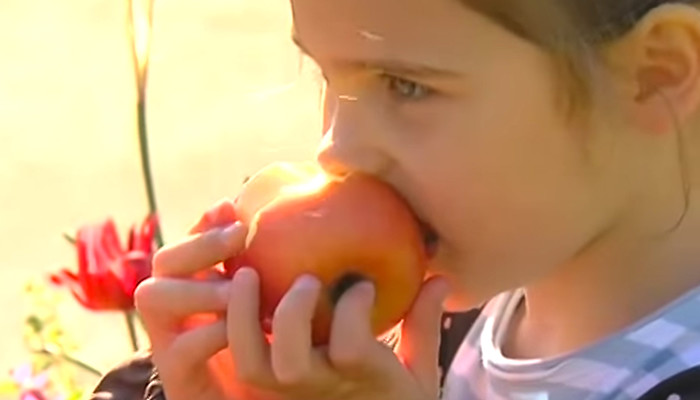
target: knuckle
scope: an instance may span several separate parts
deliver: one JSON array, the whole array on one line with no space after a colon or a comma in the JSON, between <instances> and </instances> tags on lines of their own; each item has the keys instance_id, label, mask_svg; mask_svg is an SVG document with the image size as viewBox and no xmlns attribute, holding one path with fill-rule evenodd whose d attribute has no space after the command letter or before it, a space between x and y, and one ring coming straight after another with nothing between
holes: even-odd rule
<instances>
[{"instance_id":1,"label":"knuckle","mask_svg":"<svg viewBox=\"0 0 700 400\"><path fill-rule=\"evenodd\" d=\"M302 363L297 363L292 367L286 368L283 370L275 371L275 377L279 383L285 386L299 386L311 381L311 373L310 369L308 365L302 365Z\"/></svg>"},{"instance_id":2,"label":"knuckle","mask_svg":"<svg viewBox=\"0 0 700 400\"><path fill-rule=\"evenodd\" d=\"M172 376L173 372L173 368L178 364L171 362L170 357L168 357L167 353L154 351L151 358L154 365L158 371L158 373L161 378L168 377Z\"/></svg>"},{"instance_id":3,"label":"knuckle","mask_svg":"<svg viewBox=\"0 0 700 400\"><path fill-rule=\"evenodd\" d=\"M164 354L162 354L157 359L154 354L153 359L160 379L164 382L180 382L187 379L187 371L181 362L178 362L176 355L169 351Z\"/></svg>"},{"instance_id":4,"label":"knuckle","mask_svg":"<svg viewBox=\"0 0 700 400\"><path fill-rule=\"evenodd\" d=\"M189 344L183 339L183 335L179 334L170 344L168 350L168 354L170 359L175 360L181 360L177 364L182 365L180 366L187 364L183 360L191 361L190 352L190 348Z\"/></svg>"},{"instance_id":5,"label":"knuckle","mask_svg":"<svg viewBox=\"0 0 700 400\"><path fill-rule=\"evenodd\" d=\"M357 360L346 352L341 351L337 351L330 354L330 361L337 369L344 370L353 368L356 364Z\"/></svg>"},{"instance_id":6,"label":"knuckle","mask_svg":"<svg viewBox=\"0 0 700 400\"><path fill-rule=\"evenodd\" d=\"M340 344L329 348L329 359L333 365L340 369L353 369L362 365L365 356L364 352L356 346Z\"/></svg>"},{"instance_id":7,"label":"knuckle","mask_svg":"<svg viewBox=\"0 0 700 400\"><path fill-rule=\"evenodd\" d=\"M270 380L262 367L258 365L246 364L248 365L240 366L237 369L236 375L238 380L246 385L252 386L263 387L270 387L272 382Z\"/></svg>"}]
</instances>

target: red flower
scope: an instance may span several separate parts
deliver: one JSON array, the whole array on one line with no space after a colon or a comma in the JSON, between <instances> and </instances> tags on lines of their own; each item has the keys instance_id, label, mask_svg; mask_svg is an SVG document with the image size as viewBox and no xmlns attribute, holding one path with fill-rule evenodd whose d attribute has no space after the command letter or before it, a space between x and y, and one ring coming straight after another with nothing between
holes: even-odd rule
<instances>
[{"instance_id":1,"label":"red flower","mask_svg":"<svg viewBox=\"0 0 700 400\"><path fill-rule=\"evenodd\" d=\"M76 246L78 254L78 274L66 269L52 275L50 280L55 284L67 286L79 302L88 309L99 311L108 310L118 310L127 311L134 308L133 294L137 285L151 275L151 260L155 250L154 235L157 228L157 218L153 216L146 218L139 228L134 226L130 229L127 250L123 249L113 219L108 219L101 224L85 226L79 229L76 239Z\"/></svg>"}]
</instances>

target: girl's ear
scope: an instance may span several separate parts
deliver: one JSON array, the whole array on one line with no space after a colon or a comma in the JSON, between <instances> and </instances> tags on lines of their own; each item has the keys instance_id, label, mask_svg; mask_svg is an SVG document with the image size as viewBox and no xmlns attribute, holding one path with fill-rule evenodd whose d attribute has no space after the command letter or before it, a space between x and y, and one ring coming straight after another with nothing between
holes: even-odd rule
<instances>
[{"instance_id":1,"label":"girl's ear","mask_svg":"<svg viewBox=\"0 0 700 400\"><path fill-rule=\"evenodd\" d=\"M651 10L618 44L614 44L610 47L620 51L614 56L615 62L624 72L627 89L624 104L631 121L643 132L661 135L675 132L677 125L685 125L696 113L700 104L700 10L690 5L674 4L666 4Z\"/></svg>"}]
</instances>

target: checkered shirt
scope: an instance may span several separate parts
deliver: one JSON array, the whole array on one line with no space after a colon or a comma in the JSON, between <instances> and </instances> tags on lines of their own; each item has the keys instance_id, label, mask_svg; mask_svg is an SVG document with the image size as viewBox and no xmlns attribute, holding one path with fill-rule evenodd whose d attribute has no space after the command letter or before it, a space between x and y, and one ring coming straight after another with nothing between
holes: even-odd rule
<instances>
[{"instance_id":1,"label":"checkered shirt","mask_svg":"<svg viewBox=\"0 0 700 400\"><path fill-rule=\"evenodd\" d=\"M582 350L551 359L517 360L509 359L501 353L500 342L507 323L523 296L521 290L501 294L488 303L459 348L446 378L442 400L634 400L663 380L693 366L700 365L700 288L697 288L655 313L614 335Z\"/></svg>"}]
</instances>

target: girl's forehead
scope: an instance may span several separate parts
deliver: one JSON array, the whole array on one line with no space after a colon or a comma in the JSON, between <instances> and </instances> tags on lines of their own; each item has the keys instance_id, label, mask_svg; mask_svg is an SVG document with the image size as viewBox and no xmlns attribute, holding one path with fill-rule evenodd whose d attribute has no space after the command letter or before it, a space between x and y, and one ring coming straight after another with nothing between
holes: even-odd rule
<instances>
[{"instance_id":1,"label":"girl's forehead","mask_svg":"<svg viewBox=\"0 0 700 400\"><path fill-rule=\"evenodd\" d=\"M455 0L291 0L294 19L293 35L296 42L313 57L332 58L342 58L352 54L357 58L396 57L412 53L417 56L448 60L455 55L463 58L465 53L488 51L490 42L505 34L499 27Z\"/></svg>"},{"instance_id":2,"label":"girl's forehead","mask_svg":"<svg viewBox=\"0 0 700 400\"><path fill-rule=\"evenodd\" d=\"M453 29L464 29L465 21L464 17L469 14L468 10L457 1L451 0L291 0L295 24L301 36L306 26L329 33L345 34L351 37L379 41L375 39L395 40L404 37L412 40L427 35L432 35ZM433 29L439 26L443 29Z\"/></svg>"}]
</instances>

